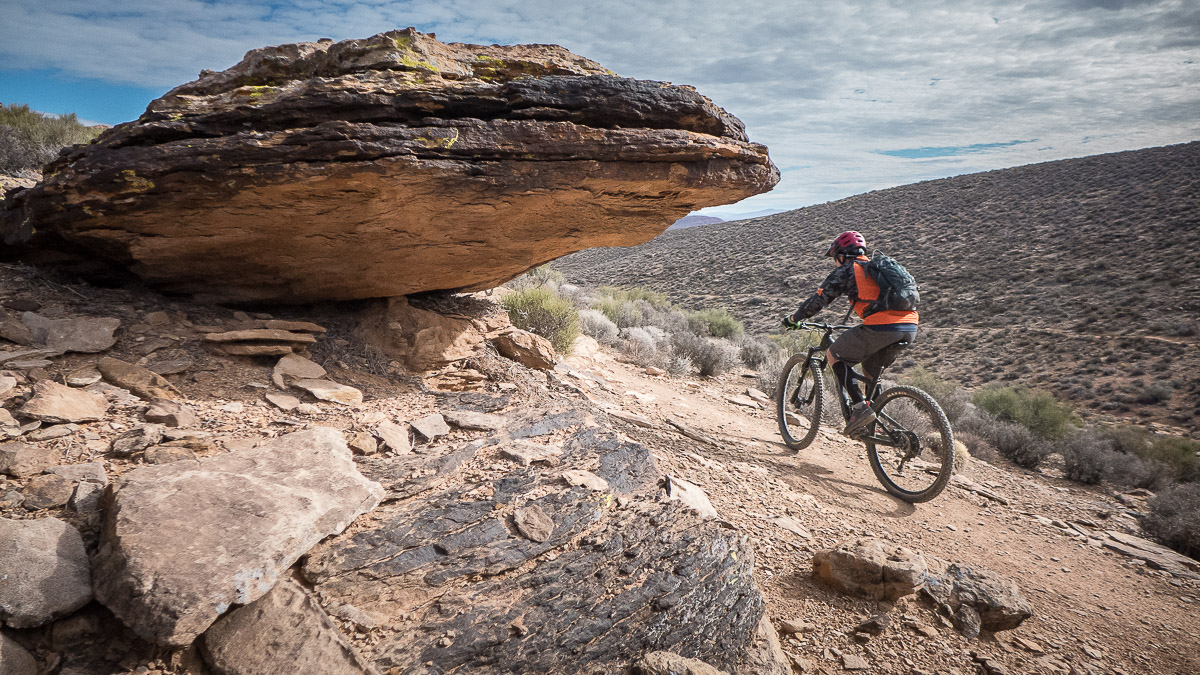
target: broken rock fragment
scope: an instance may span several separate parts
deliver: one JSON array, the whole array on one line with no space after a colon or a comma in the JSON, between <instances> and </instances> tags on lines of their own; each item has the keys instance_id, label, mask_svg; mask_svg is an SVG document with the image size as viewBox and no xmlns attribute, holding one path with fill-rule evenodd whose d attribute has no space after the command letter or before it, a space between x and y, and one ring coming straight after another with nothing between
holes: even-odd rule
<instances>
[{"instance_id":1,"label":"broken rock fragment","mask_svg":"<svg viewBox=\"0 0 1200 675\"><path fill-rule=\"evenodd\" d=\"M424 438L428 441L432 441L436 438L450 433L450 428L441 414L434 413L410 422L411 426Z\"/></svg>"},{"instance_id":2,"label":"broken rock fragment","mask_svg":"<svg viewBox=\"0 0 1200 675\"><path fill-rule=\"evenodd\" d=\"M62 353L69 352L93 353L105 351L116 343L114 333L121 323L119 319L108 317L75 317L63 319L52 319L30 312L22 314L22 320L37 344Z\"/></svg>"},{"instance_id":3,"label":"broken rock fragment","mask_svg":"<svg viewBox=\"0 0 1200 675\"><path fill-rule=\"evenodd\" d=\"M162 399L175 400L182 398L172 384L162 376L145 368L110 357L103 357L96 366L104 379L113 385L126 389L144 400Z\"/></svg>"},{"instance_id":4,"label":"broken rock fragment","mask_svg":"<svg viewBox=\"0 0 1200 675\"><path fill-rule=\"evenodd\" d=\"M50 380L43 380L34 385L34 396L20 409L23 416L54 424L90 422L103 419L109 406L107 400L102 396L56 383Z\"/></svg>"},{"instance_id":5,"label":"broken rock fragment","mask_svg":"<svg viewBox=\"0 0 1200 675\"><path fill-rule=\"evenodd\" d=\"M198 424L199 420L195 413L185 404L175 400L156 399L151 401L151 405L145 414L145 419L149 422L162 424L169 427L190 427Z\"/></svg>"},{"instance_id":6,"label":"broken rock fragment","mask_svg":"<svg viewBox=\"0 0 1200 675\"><path fill-rule=\"evenodd\" d=\"M557 357L552 343L544 337L514 328L493 338L492 343L497 349L501 355L518 362L527 367L542 370L548 370L553 369Z\"/></svg>"},{"instance_id":7,"label":"broken rock fragment","mask_svg":"<svg viewBox=\"0 0 1200 675\"><path fill-rule=\"evenodd\" d=\"M1020 591L1015 582L989 570L954 563L946 564L935 560L924 578L923 593L940 605L947 605L954 612L957 626L969 637L976 637L981 630L991 632L1014 629L1033 614L1033 607Z\"/></svg>"},{"instance_id":8,"label":"broken rock fragment","mask_svg":"<svg viewBox=\"0 0 1200 675\"><path fill-rule=\"evenodd\" d=\"M356 388L326 380L306 380L296 380L291 386L304 390L319 400L327 401L349 406L354 406L362 403L363 399L362 392Z\"/></svg>"},{"instance_id":9,"label":"broken rock fragment","mask_svg":"<svg viewBox=\"0 0 1200 675\"><path fill-rule=\"evenodd\" d=\"M39 474L55 464L55 453L49 448L21 442L13 441L0 444L0 474L6 474L17 478Z\"/></svg>"},{"instance_id":10,"label":"broken rock fragment","mask_svg":"<svg viewBox=\"0 0 1200 675\"><path fill-rule=\"evenodd\" d=\"M630 246L650 240L691 210L733 202L771 189L780 179L763 146L749 143L741 122L690 87L622 78L594 62L552 45L488 46L444 43L409 28L355 40L274 46L250 51L240 64L175 88L153 103L138 120L110 128L93 143L76 147L47 166L42 182L9 196L0 211L0 236L5 244L44 241L125 266L159 289L227 301L301 302L392 297L428 290L485 290L568 253L596 246Z\"/></svg>"},{"instance_id":11,"label":"broken rock fragment","mask_svg":"<svg viewBox=\"0 0 1200 675\"><path fill-rule=\"evenodd\" d=\"M178 462L140 468L125 474L116 490L110 487L99 549L94 562L97 598L142 637L160 644L181 646L189 644L233 604L250 604L272 588L282 573L324 537L344 530L355 517L374 508L384 494L381 487L359 475L340 431L325 427L285 435L254 448L191 462Z\"/></svg>"},{"instance_id":12,"label":"broken rock fragment","mask_svg":"<svg viewBox=\"0 0 1200 675\"><path fill-rule=\"evenodd\" d=\"M326 376L326 369L318 364L302 356L295 354L287 354L279 360L273 370L272 381L279 389L287 389L288 381L298 379L311 380L320 379Z\"/></svg>"}]
</instances>

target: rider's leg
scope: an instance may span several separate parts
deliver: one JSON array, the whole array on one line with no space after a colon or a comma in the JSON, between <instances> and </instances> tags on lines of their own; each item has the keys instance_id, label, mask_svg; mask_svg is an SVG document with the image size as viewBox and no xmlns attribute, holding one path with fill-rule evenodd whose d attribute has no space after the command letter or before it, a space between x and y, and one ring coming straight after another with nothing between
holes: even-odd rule
<instances>
[{"instance_id":1,"label":"rider's leg","mask_svg":"<svg viewBox=\"0 0 1200 675\"><path fill-rule=\"evenodd\" d=\"M852 365L844 361L837 361L833 363L832 368L839 382L851 398L851 403L858 403L864 400L863 394L853 376Z\"/></svg>"}]
</instances>

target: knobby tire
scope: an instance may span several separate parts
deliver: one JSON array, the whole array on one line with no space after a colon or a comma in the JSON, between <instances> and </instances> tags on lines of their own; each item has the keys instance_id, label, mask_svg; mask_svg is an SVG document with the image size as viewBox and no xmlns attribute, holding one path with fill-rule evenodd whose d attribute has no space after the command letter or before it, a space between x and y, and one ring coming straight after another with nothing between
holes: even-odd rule
<instances>
[{"instance_id":1,"label":"knobby tire","mask_svg":"<svg viewBox=\"0 0 1200 675\"><path fill-rule=\"evenodd\" d=\"M822 371L808 360L808 354L795 354L787 361L781 372L774 397L779 428L785 444L789 448L797 451L807 447L814 441L819 429L823 404L824 385ZM790 405L789 397L795 393L797 387L803 387L802 394L814 393L811 409L803 411ZM801 425L788 425L787 412L801 415L808 422L807 429L803 429ZM791 383L793 371L798 371L796 381ZM803 435L797 438L793 431L803 431Z\"/></svg>"},{"instance_id":2,"label":"knobby tire","mask_svg":"<svg viewBox=\"0 0 1200 675\"><path fill-rule=\"evenodd\" d=\"M917 432L922 449L922 454L936 457L937 474L932 484L918 490L910 490L894 481L880 456L880 450L894 454L895 448L881 446L877 448L876 444L868 440L864 440L873 472L888 492L910 503L926 502L938 496L950 482L953 473L954 451L952 429L943 411L933 398L923 391L912 386L894 386L882 392L872 405L877 415L902 408L905 401L909 404L918 423L905 426ZM936 435L939 448L932 448L926 442L929 435ZM929 432L922 429L926 424L930 427ZM872 433L875 428L876 422L871 425Z\"/></svg>"}]
</instances>

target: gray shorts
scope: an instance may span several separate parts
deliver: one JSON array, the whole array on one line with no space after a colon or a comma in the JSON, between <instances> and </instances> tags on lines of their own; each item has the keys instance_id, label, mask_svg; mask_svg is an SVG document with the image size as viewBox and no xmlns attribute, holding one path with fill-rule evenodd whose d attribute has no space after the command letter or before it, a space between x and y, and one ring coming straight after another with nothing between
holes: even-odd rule
<instances>
[{"instance_id":1,"label":"gray shorts","mask_svg":"<svg viewBox=\"0 0 1200 675\"><path fill-rule=\"evenodd\" d=\"M915 341L916 331L898 331L876 330L860 325L846 331L836 339L830 347L830 351L837 359L850 365L855 365L864 362L884 348L897 342L906 341L911 342ZM891 364L883 364L884 367Z\"/></svg>"}]
</instances>

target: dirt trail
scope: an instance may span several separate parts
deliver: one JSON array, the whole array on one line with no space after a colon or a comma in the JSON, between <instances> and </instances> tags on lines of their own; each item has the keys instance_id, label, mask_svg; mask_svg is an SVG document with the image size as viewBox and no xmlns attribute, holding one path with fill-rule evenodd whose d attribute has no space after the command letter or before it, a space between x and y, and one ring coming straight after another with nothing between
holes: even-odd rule
<instances>
[{"instance_id":1,"label":"dirt trail","mask_svg":"<svg viewBox=\"0 0 1200 675\"><path fill-rule=\"evenodd\" d=\"M625 423L628 436L653 448L663 470L702 486L722 516L754 538L758 572L772 620L804 619L816 630L783 639L785 650L815 671L842 672L844 654L865 657L873 673L975 673L974 655L993 659L1014 673L1200 673L1200 620L1197 616L1200 584L1147 569L1144 564L1102 547L1105 530L1137 532L1136 521L1111 493L1066 482L1049 469L1045 475L973 461L963 475L1005 499L1006 505L954 484L933 503L913 506L888 495L873 477L862 444L849 442L832 429L824 429L812 446L796 454L781 444L769 405L757 410L728 400L743 399L756 381L735 373L717 381L687 382L650 376L604 352L569 359L573 379L601 406L641 415L653 428ZM930 610L913 599L902 599L894 608L841 595L815 584L810 578L812 553L856 536L871 536L906 545L928 556L990 569L1016 581L1035 608L1035 616L1016 629L970 642ZM856 625L889 608L895 620L883 634L862 645L853 640ZM683 437L665 421L676 420L718 442L718 446ZM771 520L790 515L800 527L787 529ZM1094 539L1058 526L1053 522L1094 534Z\"/></svg>"}]
</instances>

